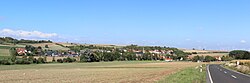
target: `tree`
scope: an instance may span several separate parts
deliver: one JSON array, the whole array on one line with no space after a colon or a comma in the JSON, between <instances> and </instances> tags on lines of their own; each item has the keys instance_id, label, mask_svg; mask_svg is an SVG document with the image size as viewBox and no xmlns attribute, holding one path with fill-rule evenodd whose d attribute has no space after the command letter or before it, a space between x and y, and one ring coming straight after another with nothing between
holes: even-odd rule
<instances>
[{"instance_id":1,"label":"tree","mask_svg":"<svg viewBox=\"0 0 250 83\"><path fill-rule=\"evenodd\" d=\"M29 51L34 52L35 48L34 46L30 45L26 45L25 48L28 52Z\"/></svg>"},{"instance_id":2,"label":"tree","mask_svg":"<svg viewBox=\"0 0 250 83\"><path fill-rule=\"evenodd\" d=\"M45 48L49 48L49 47L46 43Z\"/></svg>"},{"instance_id":3,"label":"tree","mask_svg":"<svg viewBox=\"0 0 250 83\"><path fill-rule=\"evenodd\" d=\"M42 47L41 46L37 46L39 47L36 49L36 54L41 56L43 53Z\"/></svg>"},{"instance_id":4,"label":"tree","mask_svg":"<svg viewBox=\"0 0 250 83\"><path fill-rule=\"evenodd\" d=\"M189 55L188 54L178 49L176 50L174 50L174 54L178 55L176 57L176 59L181 59L182 57L185 61L187 59L185 58Z\"/></svg>"},{"instance_id":5,"label":"tree","mask_svg":"<svg viewBox=\"0 0 250 83\"><path fill-rule=\"evenodd\" d=\"M233 60L233 58L229 56L223 56L221 57L222 61L229 61Z\"/></svg>"},{"instance_id":6,"label":"tree","mask_svg":"<svg viewBox=\"0 0 250 83\"><path fill-rule=\"evenodd\" d=\"M204 59L204 56L200 56L196 55L198 56L194 56L192 59L193 62L202 61L203 63Z\"/></svg>"},{"instance_id":7,"label":"tree","mask_svg":"<svg viewBox=\"0 0 250 83\"><path fill-rule=\"evenodd\" d=\"M151 56L152 54L148 52L147 51L144 55L143 53L142 59L145 60L151 60Z\"/></svg>"},{"instance_id":8,"label":"tree","mask_svg":"<svg viewBox=\"0 0 250 83\"><path fill-rule=\"evenodd\" d=\"M217 59L211 56L205 56L205 60L203 61L207 62L214 61Z\"/></svg>"},{"instance_id":9,"label":"tree","mask_svg":"<svg viewBox=\"0 0 250 83\"><path fill-rule=\"evenodd\" d=\"M229 56L234 58L237 59L250 59L250 53L248 51L240 50L235 50L230 52L229 51Z\"/></svg>"},{"instance_id":10,"label":"tree","mask_svg":"<svg viewBox=\"0 0 250 83\"><path fill-rule=\"evenodd\" d=\"M16 57L18 54L16 50L17 49L13 47L11 48L10 48L9 52L10 50L11 61L14 62L16 61Z\"/></svg>"}]
</instances>

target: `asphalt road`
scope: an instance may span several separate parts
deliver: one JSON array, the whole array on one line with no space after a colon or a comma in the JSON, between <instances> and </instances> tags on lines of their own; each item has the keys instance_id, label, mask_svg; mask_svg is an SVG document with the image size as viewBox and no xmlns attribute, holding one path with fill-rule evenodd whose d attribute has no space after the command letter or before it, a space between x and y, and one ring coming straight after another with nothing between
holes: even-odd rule
<instances>
[{"instance_id":1,"label":"asphalt road","mask_svg":"<svg viewBox=\"0 0 250 83\"><path fill-rule=\"evenodd\" d=\"M230 70L224 68L219 65L208 65L207 68L207 83L250 83L250 76L237 72Z\"/></svg>"}]
</instances>

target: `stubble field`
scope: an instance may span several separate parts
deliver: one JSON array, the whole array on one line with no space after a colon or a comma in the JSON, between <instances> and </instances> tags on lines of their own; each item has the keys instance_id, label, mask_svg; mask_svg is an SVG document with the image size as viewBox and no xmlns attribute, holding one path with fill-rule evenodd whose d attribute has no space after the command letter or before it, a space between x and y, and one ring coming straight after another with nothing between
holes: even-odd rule
<instances>
[{"instance_id":1,"label":"stubble field","mask_svg":"<svg viewBox=\"0 0 250 83\"><path fill-rule=\"evenodd\" d=\"M168 62L144 61L133 61L131 62L109 62L87 63L79 63L57 64L46 64L34 65L36 64L30 65L14 65L8 66L4 65L0 65L0 79L1 77L0 82L5 83L25 83L29 82L36 83L53 83L70 82L77 83L81 82L86 83L101 83L99 82L106 83L118 83L116 82L123 83L128 83L126 82L135 83L149 83L156 82L160 80L169 75L189 67L194 67L202 64L201 63L185 62L172 62L166 63Z\"/></svg>"}]
</instances>

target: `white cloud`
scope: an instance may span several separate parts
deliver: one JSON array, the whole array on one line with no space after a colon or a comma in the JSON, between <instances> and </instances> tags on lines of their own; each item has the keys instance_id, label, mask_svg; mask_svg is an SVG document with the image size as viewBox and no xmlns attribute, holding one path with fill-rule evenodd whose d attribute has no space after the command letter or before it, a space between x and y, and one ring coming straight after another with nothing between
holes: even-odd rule
<instances>
[{"instance_id":1,"label":"white cloud","mask_svg":"<svg viewBox=\"0 0 250 83\"><path fill-rule=\"evenodd\" d=\"M246 43L248 41L243 40L239 41L242 43Z\"/></svg>"},{"instance_id":2,"label":"white cloud","mask_svg":"<svg viewBox=\"0 0 250 83\"><path fill-rule=\"evenodd\" d=\"M18 38L23 38L38 39L45 39L54 38L58 37L58 34L54 33L45 33L38 31L31 31L17 30L7 29L3 29L1 30L0 31L0 36L6 36Z\"/></svg>"}]
</instances>

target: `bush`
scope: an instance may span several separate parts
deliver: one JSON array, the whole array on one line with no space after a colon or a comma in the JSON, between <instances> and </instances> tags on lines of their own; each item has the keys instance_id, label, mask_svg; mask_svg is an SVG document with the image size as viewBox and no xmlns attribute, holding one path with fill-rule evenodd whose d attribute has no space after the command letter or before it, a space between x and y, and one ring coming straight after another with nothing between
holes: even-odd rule
<instances>
[{"instance_id":1,"label":"bush","mask_svg":"<svg viewBox=\"0 0 250 83\"><path fill-rule=\"evenodd\" d=\"M45 58L39 57L37 61L38 65L40 63L45 63L44 59Z\"/></svg>"},{"instance_id":2,"label":"bush","mask_svg":"<svg viewBox=\"0 0 250 83\"><path fill-rule=\"evenodd\" d=\"M57 59L58 64L59 63L63 63L63 60L61 59Z\"/></svg>"},{"instance_id":3,"label":"bush","mask_svg":"<svg viewBox=\"0 0 250 83\"><path fill-rule=\"evenodd\" d=\"M45 48L49 48L49 47L46 43Z\"/></svg>"},{"instance_id":4,"label":"bush","mask_svg":"<svg viewBox=\"0 0 250 83\"><path fill-rule=\"evenodd\" d=\"M9 60L5 59L1 60L0 59L0 64L5 65L13 65L14 63Z\"/></svg>"},{"instance_id":5,"label":"bush","mask_svg":"<svg viewBox=\"0 0 250 83\"><path fill-rule=\"evenodd\" d=\"M77 60L74 58L66 57L68 58L63 58L63 62L70 62L68 63L74 62Z\"/></svg>"},{"instance_id":6,"label":"bush","mask_svg":"<svg viewBox=\"0 0 250 83\"><path fill-rule=\"evenodd\" d=\"M53 56L53 58L52 62L57 62L55 60L55 56Z\"/></svg>"},{"instance_id":7,"label":"bush","mask_svg":"<svg viewBox=\"0 0 250 83\"><path fill-rule=\"evenodd\" d=\"M33 62L26 59L17 59L15 63L18 64L33 64L31 63Z\"/></svg>"},{"instance_id":8,"label":"bush","mask_svg":"<svg viewBox=\"0 0 250 83\"><path fill-rule=\"evenodd\" d=\"M35 58L33 56L29 56L28 58L28 62L29 61L35 62L34 61Z\"/></svg>"}]
</instances>

